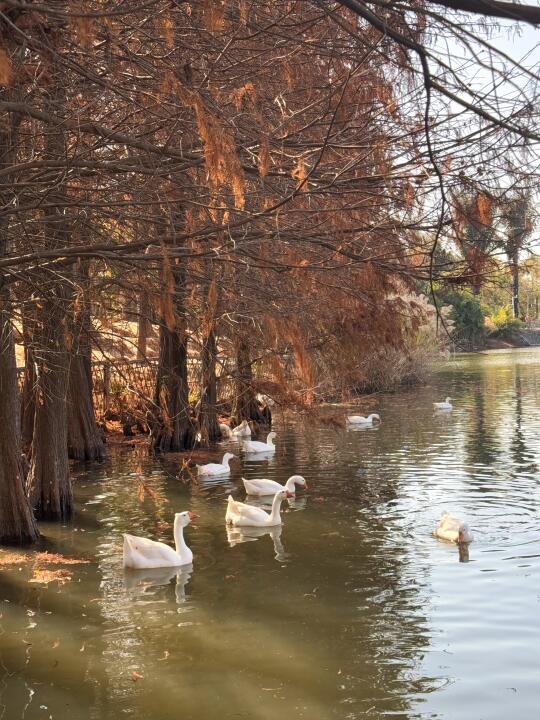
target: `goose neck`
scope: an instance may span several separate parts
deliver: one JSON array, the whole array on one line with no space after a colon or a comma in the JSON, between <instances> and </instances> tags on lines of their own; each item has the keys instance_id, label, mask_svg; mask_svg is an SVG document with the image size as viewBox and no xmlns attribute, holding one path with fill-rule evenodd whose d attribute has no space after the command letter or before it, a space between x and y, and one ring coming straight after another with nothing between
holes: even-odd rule
<instances>
[{"instance_id":1,"label":"goose neck","mask_svg":"<svg viewBox=\"0 0 540 720\"><path fill-rule=\"evenodd\" d=\"M280 514L280 510L282 499L282 497L280 497L280 493L277 493L274 497L272 505L271 514L270 512L269 520L274 524L279 520Z\"/></svg>"},{"instance_id":2,"label":"goose neck","mask_svg":"<svg viewBox=\"0 0 540 720\"><path fill-rule=\"evenodd\" d=\"M183 527L179 520L175 519L173 531L175 544L175 548L177 555L181 556L188 550L183 534Z\"/></svg>"}]
</instances>

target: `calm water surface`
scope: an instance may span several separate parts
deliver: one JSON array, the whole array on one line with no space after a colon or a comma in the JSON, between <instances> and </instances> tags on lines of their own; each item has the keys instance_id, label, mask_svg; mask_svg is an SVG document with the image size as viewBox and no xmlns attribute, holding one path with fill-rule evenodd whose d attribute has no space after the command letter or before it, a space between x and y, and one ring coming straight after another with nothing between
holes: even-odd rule
<instances>
[{"instance_id":1,"label":"calm water surface","mask_svg":"<svg viewBox=\"0 0 540 720\"><path fill-rule=\"evenodd\" d=\"M0 720L52 719L223 720L315 720L394 717L487 720L536 717L540 698L540 532L539 525L540 401L540 351L516 351L460 357L444 366L428 386L380 398L355 409L378 409L384 422L377 430L354 431L315 428L276 419L278 449L272 461L238 461L228 482L212 486L182 484L174 464L125 451L101 466L76 470L77 512L71 526L45 526L46 549L72 556L85 556L91 563L71 567L74 579L63 586L29 584L30 566L3 567L0 576ZM241 476L275 478L283 483L293 472L305 475L311 487L286 509L282 531L260 536L227 532L224 522L225 500L230 492L242 500ZM195 557L194 568L124 574L121 565L122 531L170 541L172 512L186 509L197 511L201 519L185 533ZM430 535L443 509L468 518L476 536L467 556ZM431 403L450 395L455 400L454 414L434 416ZM137 462L143 463L147 491L141 499Z\"/></svg>"}]
</instances>

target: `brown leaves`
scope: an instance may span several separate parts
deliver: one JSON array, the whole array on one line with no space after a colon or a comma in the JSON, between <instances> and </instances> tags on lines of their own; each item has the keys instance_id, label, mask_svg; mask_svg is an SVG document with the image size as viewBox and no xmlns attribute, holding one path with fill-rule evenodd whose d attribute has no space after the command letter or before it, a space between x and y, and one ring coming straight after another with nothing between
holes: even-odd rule
<instances>
[{"instance_id":1,"label":"brown leaves","mask_svg":"<svg viewBox=\"0 0 540 720\"><path fill-rule=\"evenodd\" d=\"M0 553L0 567L5 566L12 565L25 564L28 560L28 556L21 553L5 552Z\"/></svg>"},{"instance_id":2,"label":"brown leaves","mask_svg":"<svg viewBox=\"0 0 540 720\"><path fill-rule=\"evenodd\" d=\"M248 17L247 5L246 0L238 0L238 8L240 23L244 27L246 25Z\"/></svg>"},{"instance_id":3,"label":"brown leaves","mask_svg":"<svg viewBox=\"0 0 540 720\"><path fill-rule=\"evenodd\" d=\"M480 222L485 225L491 225L492 221L493 209L493 201L487 194L483 193L478 193L476 200L476 205L477 215Z\"/></svg>"},{"instance_id":4,"label":"brown leaves","mask_svg":"<svg viewBox=\"0 0 540 720\"><path fill-rule=\"evenodd\" d=\"M144 678L144 676L136 671L133 671L131 677L132 681L135 682L136 682Z\"/></svg>"},{"instance_id":5,"label":"brown leaves","mask_svg":"<svg viewBox=\"0 0 540 720\"><path fill-rule=\"evenodd\" d=\"M47 585L52 582L57 582L62 585L71 580L73 572L65 569L52 569L42 566L59 565L71 565L86 564L91 561L81 558L77 558L69 557L54 553L43 552L25 554L19 553L0 553L0 566L15 565L33 565L33 574L29 581L30 583L34 583Z\"/></svg>"},{"instance_id":6,"label":"brown leaves","mask_svg":"<svg viewBox=\"0 0 540 720\"><path fill-rule=\"evenodd\" d=\"M86 49L91 48L95 32L94 31L92 19L83 15L87 7L81 2L71 2L72 8L72 13L69 14L69 23L81 46Z\"/></svg>"},{"instance_id":7,"label":"brown leaves","mask_svg":"<svg viewBox=\"0 0 540 720\"><path fill-rule=\"evenodd\" d=\"M61 564L65 565L88 564L90 561L86 559L69 557L54 553L44 552L31 553L27 554L8 552L2 552L0 555L0 566L15 565L22 565L32 563L39 565Z\"/></svg>"},{"instance_id":8,"label":"brown leaves","mask_svg":"<svg viewBox=\"0 0 540 720\"><path fill-rule=\"evenodd\" d=\"M10 85L13 76L13 72L11 62L9 57L4 49L0 47L0 85L6 86Z\"/></svg>"},{"instance_id":9,"label":"brown leaves","mask_svg":"<svg viewBox=\"0 0 540 720\"><path fill-rule=\"evenodd\" d=\"M172 49L174 46L174 28L172 20L169 18L165 18L163 22L163 32L166 44L169 49Z\"/></svg>"},{"instance_id":10,"label":"brown leaves","mask_svg":"<svg viewBox=\"0 0 540 720\"><path fill-rule=\"evenodd\" d=\"M261 177L266 177L269 171L270 163L269 141L267 135L261 135L259 147L258 163L259 173Z\"/></svg>"},{"instance_id":11,"label":"brown leaves","mask_svg":"<svg viewBox=\"0 0 540 720\"><path fill-rule=\"evenodd\" d=\"M253 82L249 81L246 84L233 90L231 94L231 98L237 110L241 109L244 103L249 109L254 110L256 106L257 95Z\"/></svg>"},{"instance_id":12,"label":"brown leaves","mask_svg":"<svg viewBox=\"0 0 540 720\"><path fill-rule=\"evenodd\" d=\"M62 585L71 580L73 575L71 571L61 569L55 570L51 570L40 568L35 568L34 571L33 576L28 582L33 583L48 584L52 582L57 582Z\"/></svg>"},{"instance_id":13,"label":"brown leaves","mask_svg":"<svg viewBox=\"0 0 540 720\"><path fill-rule=\"evenodd\" d=\"M229 185L233 192L235 207L243 209L245 201L245 176L236 149L236 145L233 135L221 125L217 117L206 108L200 96L194 93L188 94L189 102L195 111L199 134L204 144L205 165L207 169L210 189L215 193L224 185Z\"/></svg>"},{"instance_id":14,"label":"brown leaves","mask_svg":"<svg viewBox=\"0 0 540 720\"><path fill-rule=\"evenodd\" d=\"M86 559L69 557L58 554L46 552L40 552L35 554L34 559L37 564L61 564L66 565L87 564L91 561Z\"/></svg>"},{"instance_id":15,"label":"brown leaves","mask_svg":"<svg viewBox=\"0 0 540 720\"><path fill-rule=\"evenodd\" d=\"M205 27L212 32L216 32L220 30L224 27L224 5L223 0L203 0L202 4L202 16Z\"/></svg>"},{"instance_id":16,"label":"brown leaves","mask_svg":"<svg viewBox=\"0 0 540 720\"><path fill-rule=\"evenodd\" d=\"M307 173L304 161L302 158L300 158L291 173L292 178L298 181L297 189L303 192L307 192L307 185L306 181L307 177Z\"/></svg>"}]
</instances>

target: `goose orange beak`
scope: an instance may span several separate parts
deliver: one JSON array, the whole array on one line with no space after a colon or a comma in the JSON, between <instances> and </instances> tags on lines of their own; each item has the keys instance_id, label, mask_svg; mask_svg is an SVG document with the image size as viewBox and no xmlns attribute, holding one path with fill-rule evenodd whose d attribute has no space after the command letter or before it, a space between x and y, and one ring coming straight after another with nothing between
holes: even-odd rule
<instances>
[{"instance_id":1,"label":"goose orange beak","mask_svg":"<svg viewBox=\"0 0 540 720\"><path fill-rule=\"evenodd\" d=\"M293 498L295 496L294 493L292 493L288 491L286 491L286 497L289 498Z\"/></svg>"},{"instance_id":2,"label":"goose orange beak","mask_svg":"<svg viewBox=\"0 0 540 720\"><path fill-rule=\"evenodd\" d=\"M200 516L194 512L188 511L188 516L190 520L198 519Z\"/></svg>"},{"instance_id":3,"label":"goose orange beak","mask_svg":"<svg viewBox=\"0 0 540 720\"><path fill-rule=\"evenodd\" d=\"M308 487L309 487L307 482L305 482L304 485L304 489L306 489L307 491Z\"/></svg>"}]
</instances>

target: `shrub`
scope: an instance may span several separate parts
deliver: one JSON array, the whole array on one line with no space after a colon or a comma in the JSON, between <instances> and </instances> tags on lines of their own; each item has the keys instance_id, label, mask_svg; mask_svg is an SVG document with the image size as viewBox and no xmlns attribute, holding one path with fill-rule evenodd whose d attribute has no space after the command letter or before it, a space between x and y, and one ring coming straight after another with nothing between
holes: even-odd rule
<instances>
[{"instance_id":1,"label":"shrub","mask_svg":"<svg viewBox=\"0 0 540 720\"><path fill-rule=\"evenodd\" d=\"M507 338L518 332L522 327L523 323L518 319L514 318L510 306L502 306L493 314L486 318L486 326L489 337Z\"/></svg>"},{"instance_id":2,"label":"shrub","mask_svg":"<svg viewBox=\"0 0 540 720\"><path fill-rule=\"evenodd\" d=\"M464 293L454 293L449 299L452 306L450 317L454 324L452 336L454 340L457 344L466 345L473 348L477 347L483 343L485 336L485 316L478 299L472 295Z\"/></svg>"}]
</instances>

